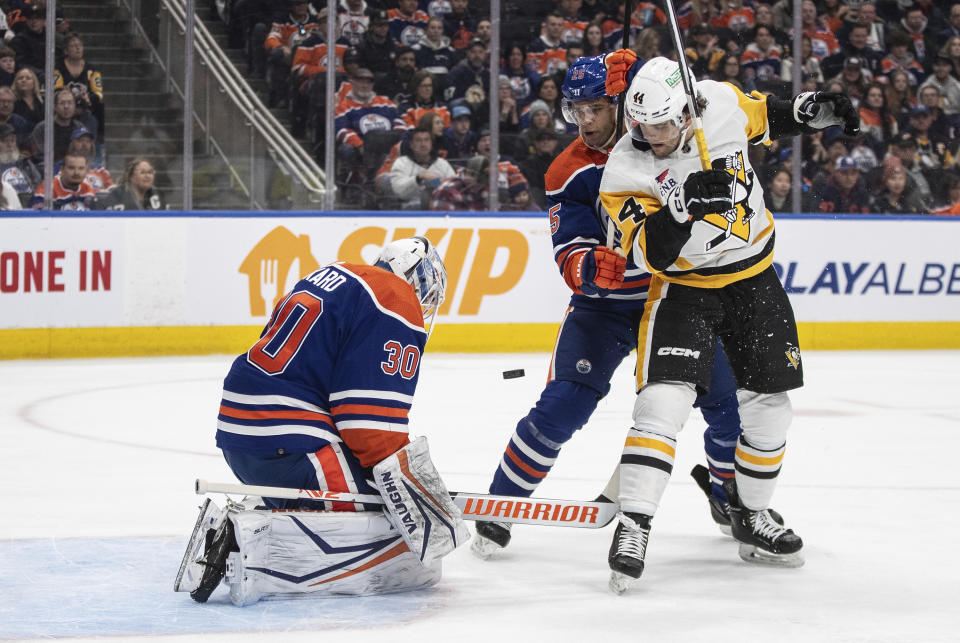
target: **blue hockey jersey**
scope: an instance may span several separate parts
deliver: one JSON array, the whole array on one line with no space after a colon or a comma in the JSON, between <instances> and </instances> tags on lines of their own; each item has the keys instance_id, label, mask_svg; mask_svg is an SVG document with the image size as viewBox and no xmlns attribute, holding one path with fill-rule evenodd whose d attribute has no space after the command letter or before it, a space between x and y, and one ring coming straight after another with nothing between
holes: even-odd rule
<instances>
[{"instance_id":1,"label":"blue hockey jersey","mask_svg":"<svg viewBox=\"0 0 960 643\"><path fill-rule=\"evenodd\" d=\"M572 306L609 310L622 310L642 307L646 299L650 276L645 269L638 266L628 258L624 282L620 289L600 295L585 295L577 289L573 277L575 261L579 254L605 243L608 216L599 203L599 188L608 153L590 148L578 136L552 163L545 176L546 198L549 215L555 260L569 287L574 291L570 301Z\"/></svg>"},{"instance_id":2,"label":"blue hockey jersey","mask_svg":"<svg viewBox=\"0 0 960 643\"><path fill-rule=\"evenodd\" d=\"M408 416L418 379L420 358L427 338L421 308L412 287L399 277L380 268L336 262L321 268L301 280L277 305L257 344L235 359L225 379L216 435L218 447L261 454L311 453L335 442L349 448L364 467L372 466L408 443Z\"/></svg>"}]
</instances>

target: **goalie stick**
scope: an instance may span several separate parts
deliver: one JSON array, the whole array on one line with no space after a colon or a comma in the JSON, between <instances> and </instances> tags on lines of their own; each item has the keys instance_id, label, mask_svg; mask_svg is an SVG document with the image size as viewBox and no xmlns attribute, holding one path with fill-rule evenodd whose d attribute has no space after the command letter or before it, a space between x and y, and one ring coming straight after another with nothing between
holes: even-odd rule
<instances>
[{"instance_id":1,"label":"goalie stick","mask_svg":"<svg viewBox=\"0 0 960 643\"><path fill-rule=\"evenodd\" d=\"M612 502L580 501L516 497L458 492L450 492L454 502L461 511L464 519L550 526L587 528L594 529L604 527L612 521L618 510L618 505ZM322 501L355 502L383 504L385 500L379 495L248 485L233 483L214 483L198 478L195 482L195 492L201 495L209 493L238 494L293 500L302 499Z\"/></svg>"}]
</instances>

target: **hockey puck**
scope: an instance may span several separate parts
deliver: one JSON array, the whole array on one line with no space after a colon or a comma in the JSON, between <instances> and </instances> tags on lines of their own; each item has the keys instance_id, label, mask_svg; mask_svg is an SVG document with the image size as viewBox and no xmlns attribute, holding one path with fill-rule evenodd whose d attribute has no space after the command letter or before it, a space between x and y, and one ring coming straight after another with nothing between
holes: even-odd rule
<instances>
[{"instance_id":1,"label":"hockey puck","mask_svg":"<svg viewBox=\"0 0 960 643\"><path fill-rule=\"evenodd\" d=\"M508 370L503 372L502 375L503 379L511 379L523 377L525 375L525 371L522 369L517 369L513 370Z\"/></svg>"}]
</instances>

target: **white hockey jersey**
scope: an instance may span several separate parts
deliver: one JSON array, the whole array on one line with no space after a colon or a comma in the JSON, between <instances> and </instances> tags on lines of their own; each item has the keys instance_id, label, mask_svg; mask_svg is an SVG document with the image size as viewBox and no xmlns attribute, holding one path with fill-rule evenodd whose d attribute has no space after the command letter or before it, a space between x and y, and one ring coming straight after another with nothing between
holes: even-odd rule
<instances>
[{"instance_id":1,"label":"white hockey jersey","mask_svg":"<svg viewBox=\"0 0 960 643\"><path fill-rule=\"evenodd\" d=\"M650 272L665 281L703 288L717 288L757 274L772 264L775 222L765 207L761 183L750 163L747 152L747 143L769 142L766 97L758 93L747 96L730 84L704 80L696 83L697 91L708 101L703 111L704 133L713 167L733 174L736 179L732 185L732 209L723 214L711 214L689 226L677 225L668 210L655 216L671 218L672 225L654 225L648 218L666 205L668 195L681 186L689 174L702 169L694 139L663 159L656 158L649 147L625 135L611 151L600 187L601 202L620 230L623 249L640 266L645 262Z\"/></svg>"}]
</instances>

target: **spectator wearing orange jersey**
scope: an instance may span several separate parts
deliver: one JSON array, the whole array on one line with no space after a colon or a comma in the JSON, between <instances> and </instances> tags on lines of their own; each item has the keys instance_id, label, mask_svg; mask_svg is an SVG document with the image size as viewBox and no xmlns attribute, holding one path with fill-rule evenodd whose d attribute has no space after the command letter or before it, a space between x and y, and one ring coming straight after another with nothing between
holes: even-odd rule
<instances>
[{"instance_id":1,"label":"spectator wearing orange jersey","mask_svg":"<svg viewBox=\"0 0 960 643\"><path fill-rule=\"evenodd\" d=\"M941 216L945 215L960 216L960 176L954 176L949 180L946 192L947 196L947 200L929 213Z\"/></svg>"},{"instance_id":2,"label":"spectator wearing orange jersey","mask_svg":"<svg viewBox=\"0 0 960 643\"><path fill-rule=\"evenodd\" d=\"M253 58L255 69L265 65L269 94L268 105L273 108L287 101L287 83L294 60L294 51L319 26L311 18L306 0L292 0L288 4L291 10L285 20L273 23L264 41L262 53L255 49ZM257 39L256 34L250 38L255 43Z\"/></svg>"},{"instance_id":3,"label":"spectator wearing orange jersey","mask_svg":"<svg viewBox=\"0 0 960 643\"><path fill-rule=\"evenodd\" d=\"M329 58L328 53L329 47L326 41L327 19L327 9L322 9L317 17L316 28L312 30L308 36L295 50L291 71L294 81L294 119L293 128L295 136L301 134L305 125L304 114L308 116L327 103L325 74ZM344 60L348 47L345 41L339 40L333 45L334 57L333 63L337 73L342 77L344 70Z\"/></svg>"},{"instance_id":4,"label":"spectator wearing orange jersey","mask_svg":"<svg viewBox=\"0 0 960 643\"><path fill-rule=\"evenodd\" d=\"M808 36L811 40L812 53L819 61L836 52L841 48L833 33L823 28L818 19L816 4L811 0L803 0L801 11L802 27L803 34Z\"/></svg>"},{"instance_id":5,"label":"spectator wearing orange jersey","mask_svg":"<svg viewBox=\"0 0 960 643\"><path fill-rule=\"evenodd\" d=\"M427 13L418 9L418 0L398 0L397 8L388 10L389 28L390 36L398 46L407 46L412 47L419 43L426 30L428 21L430 17Z\"/></svg>"},{"instance_id":6,"label":"spectator wearing orange jersey","mask_svg":"<svg viewBox=\"0 0 960 643\"><path fill-rule=\"evenodd\" d=\"M776 81L780 79L783 52L781 47L776 43L771 29L767 26L762 24L756 26L753 31L752 41L748 44L740 58L744 77L756 81Z\"/></svg>"},{"instance_id":7,"label":"spectator wearing orange jersey","mask_svg":"<svg viewBox=\"0 0 960 643\"><path fill-rule=\"evenodd\" d=\"M353 88L340 102L336 107L334 124L340 164L344 171L350 172L360 166L363 159L365 141L372 136L378 138L391 138L390 132L404 129L404 124L394 103L384 96L376 94L373 89L373 75L371 71L361 66L350 79Z\"/></svg>"},{"instance_id":8,"label":"spectator wearing orange jersey","mask_svg":"<svg viewBox=\"0 0 960 643\"><path fill-rule=\"evenodd\" d=\"M412 100L399 104L399 110L406 127L410 129L414 129L424 115L431 112L437 114L443 121L445 127L450 125L450 114L446 105L438 101L439 87L433 74L425 70L421 70L416 72L411 80L408 91Z\"/></svg>"},{"instance_id":9,"label":"spectator wearing orange jersey","mask_svg":"<svg viewBox=\"0 0 960 643\"><path fill-rule=\"evenodd\" d=\"M755 22L755 14L753 8L744 6L743 0L726 0L726 5L717 16L713 17L710 22L710 26L729 29L735 33L739 34L753 29Z\"/></svg>"},{"instance_id":10,"label":"spectator wearing orange jersey","mask_svg":"<svg viewBox=\"0 0 960 643\"><path fill-rule=\"evenodd\" d=\"M909 50L912 43L911 37L902 31L894 31L889 34L888 39L889 48L888 53L880 62L880 72L889 77L894 71L899 70L907 72L910 86L916 86L923 81L925 73L923 68Z\"/></svg>"},{"instance_id":11,"label":"spectator wearing orange jersey","mask_svg":"<svg viewBox=\"0 0 960 643\"><path fill-rule=\"evenodd\" d=\"M59 173L53 178L52 210L92 210L95 204L96 191L85 181L87 170L87 160L82 154L66 155ZM34 209L41 209L44 204L44 186L40 184L35 193L30 206Z\"/></svg>"},{"instance_id":12,"label":"spectator wearing orange jersey","mask_svg":"<svg viewBox=\"0 0 960 643\"><path fill-rule=\"evenodd\" d=\"M454 49L460 51L466 48L476 32L476 18L468 11L468 0L451 0L451 11L443 16L444 28L445 35L449 38Z\"/></svg>"},{"instance_id":13,"label":"spectator wearing orange jersey","mask_svg":"<svg viewBox=\"0 0 960 643\"><path fill-rule=\"evenodd\" d=\"M84 128L79 128L73 132L67 151L67 156L74 155L84 156L87 160L87 174L84 180L98 193L105 192L113 188L115 184L108 170L101 164L95 161L96 151L93 134ZM64 160L60 160L54 167L54 172L58 174Z\"/></svg>"},{"instance_id":14,"label":"spectator wearing orange jersey","mask_svg":"<svg viewBox=\"0 0 960 643\"><path fill-rule=\"evenodd\" d=\"M566 64L566 44L563 40L563 34L565 22L564 18L557 12L552 12L544 18L540 36L531 42L527 47L527 63L542 76L550 75Z\"/></svg>"},{"instance_id":15,"label":"spectator wearing orange jersey","mask_svg":"<svg viewBox=\"0 0 960 643\"><path fill-rule=\"evenodd\" d=\"M823 28L835 34L844 24L845 19L851 8L846 3L839 0L822 0L824 9L823 13L819 16L819 21Z\"/></svg>"},{"instance_id":16,"label":"spectator wearing orange jersey","mask_svg":"<svg viewBox=\"0 0 960 643\"><path fill-rule=\"evenodd\" d=\"M580 10L582 6L582 0L560 0L559 5L559 12L564 20L563 31L560 39L567 45L579 44L582 40L588 24L580 15Z\"/></svg>"}]
</instances>

